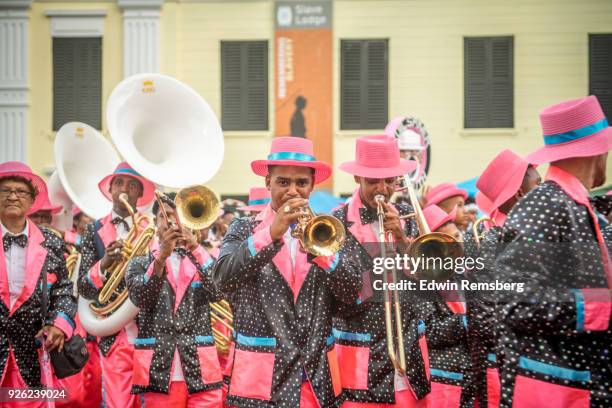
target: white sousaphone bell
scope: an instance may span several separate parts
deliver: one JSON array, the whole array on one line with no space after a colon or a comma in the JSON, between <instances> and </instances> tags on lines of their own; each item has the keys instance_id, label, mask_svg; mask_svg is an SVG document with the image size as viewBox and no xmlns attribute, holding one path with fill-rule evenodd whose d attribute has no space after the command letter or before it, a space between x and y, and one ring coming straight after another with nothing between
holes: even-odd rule
<instances>
[{"instance_id":1,"label":"white sousaphone bell","mask_svg":"<svg viewBox=\"0 0 612 408\"><path fill-rule=\"evenodd\" d=\"M127 78L116 86L107 102L106 119L110 135L118 151L129 164L144 177L159 185L174 188L179 188L206 183L216 174L222 163L224 152L224 140L220 125L211 108L201 96L187 85L171 77L159 74L138 74ZM83 327L90 333L97 336L106 336L116 333L138 314L139 309L127 298L115 312L104 318L100 318L89 308L92 301L80 297L78 310ZM97 187L97 182L92 184Z\"/></svg>"}]
</instances>

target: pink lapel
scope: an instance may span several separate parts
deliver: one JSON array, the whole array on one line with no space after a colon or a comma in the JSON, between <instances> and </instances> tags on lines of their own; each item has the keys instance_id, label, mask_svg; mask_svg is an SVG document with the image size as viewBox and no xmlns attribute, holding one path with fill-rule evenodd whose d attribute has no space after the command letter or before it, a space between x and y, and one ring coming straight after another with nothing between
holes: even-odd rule
<instances>
[{"instance_id":1,"label":"pink lapel","mask_svg":"<svg viewBox=\"0 0 612 408\"><path fill-rule=\"evenodd\" d=\"M103 242L106 248L110 243L116 239L116 231L115 227L112 223L112 214L110 214L105 217L101 219L102 227L98 230L98 234Z\"/></svg>"},{"instance_id":2,"label":"pink lapel","mask_svg":"<svg viewBox=\"0 0 612 408\"><path fill-rule=\"evenodd\" d=\"M6 265L6 260L4 252L2 243L0 243L0 300L4 302L8 310L10 310L10 296L8 282L8 275Z\"/></svg>"},{"instance_id":3,"label":"pink lapel","mask_svg":"<svg viewBox=\"0 0 612 408\"><path fill-rule=\"evenodd\" d=\"M176 312L185 294L193 279L197 272L196 266L194 265L188 257L184 257L181 261L180 266L178 277L178 282L175 283L175 300L174 311Z\"/></svg>"},{"instance_id":4,"label":"pink lapel","mask_svg":"<svg viewBox=\"0 0 612 408\"><path fill-rule=\"evenodd\" d=\"M307 254L297 249L295 271L291 262L290 245L284 244L273 259L273 262L287 283L294 295L294 301L296 301L300 290L306 278L311 266L307 261ZM264 210L257 215L255 219L261 223L253 230L256 232L268 227L274 221L275 213L269 203Z\"/></svg>"},{"instance_id":5,"label":"pink lapel","mask_svg":"<svg viewBox=\"0 0 612 408\"><path fill-rule=\"evenodd\" d=\"M41 245L45 239L41 232L35 224L31 222L28 222L29 228L28 233L29 237L26 252L26 278L24 286L19 297L11 309L10 316L31 296L35 289L48 251Z\"/></svg>"},{"instance_id":6,"label":"pink lapel","mask_svg":"<svg viewBox=\"0 0 612 408\"><path fill-rule=\"evenodd\" d=\"M359 209L365 207L360 197L360 190L358 187L353 193L352 198L348 205L347 214L347 221L352 224L349 230L359 243L373 243L378 242L378 238L372 229L371 225L363 225L360 218Z\"/></svg>"}]
</instances>

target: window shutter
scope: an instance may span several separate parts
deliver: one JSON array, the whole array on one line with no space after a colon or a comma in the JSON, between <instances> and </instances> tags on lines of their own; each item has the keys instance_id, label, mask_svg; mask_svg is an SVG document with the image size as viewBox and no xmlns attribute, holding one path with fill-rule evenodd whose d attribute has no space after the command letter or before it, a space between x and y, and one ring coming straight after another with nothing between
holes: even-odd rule
<instances>
[{"instance_id":1,"label":"window shutter","mask_svg":"<svg viewBox=\"0 0 612 408\"><path fill-rule=\"evenodd\" d=\"M482 128L487 127L488 119L487 105L488 101L487 88L488 88L486 55L486 38L466 38L464 42L465 65L464 94L465 103L464 124L464 128Z\"/></svg>"},{"instance_id":2,"label":"window shutter","mask_svg":"<svg viewBox=\"0 0 612 408\"><path fill-rule=\"evenodd\" d=\"M341 129L383 129L388 121L388 40L342 40L341 45Z\"/></svg>"},{"instance_id":3,"label":"window shutter","mask_svg":"<svg viewBox=\"0 0 612 408\"><path fill-rule=\"evenodd\" d=\"M362 116L366 121L363 125L363 129L382 129L386 126L388 119L387 109L388 93L388 83L387 76L388 72L387 53L387 40L371 41L366 42L367 51L366 55L367 77L366 81L367 85L365 103L364 102L365 111Z\"/></svg>"},{"instance_id":4,"label":"window shutter","mask_svg":"<svg viewBox=\"0 0 612 408\"><path fill-rule=\"evenodd\" d=\"M102 72L101 38L53 38L54 102L53 129L57 130L64 124L71 121L78 121L86 123L97 129L101 129L101 92Z\"/></svg>"},{"instance_id":5,"label":"window shutter","mask_svg":"<svg viewBox=\"0 0 612 408\"><path fill-rule=\"evenodd\" d=\"M590 35L589 42L589 94L597 96L604 112L607 118L612 122L612 34L598 34L596 35Z\"/></svg>"},{"instance_id":6,"label":"window shutter","mask_svg":"<svg viewBox=\"0 0 612 408\"><path fill-rule=\"evenodd\" d=\"M489 100L490 104L489 121L489 127L496 128L513 128L513 38L511 37L490 38L491 67L490 71Z\"/></svg>"},{"instance_id":7,"label":"window shutter","mask_svg":"<svg viewBox=\"0 0 612 408\"><path fill-rule=\"evenodd\" d=\"M222 126L224 130L268 130L268 66L267 41L248 41L244 42L232 41L222 41L221 45L222 77Z\"/></svg>"},{"instance_id":8,"label":"window shutter","mask_svg":"<svg viewBox=\"0 0 612 408\"><path fill-rule=\"evenodd\" d=\"M247 105L246 108L246 128L250 130L268 130L268 67L267 42L249 42L247 45L247 66L246 73L247 79L245 88Z\"/></svg>"},{"instance_id":9,"label":"window shutter","mask_svg":"<svg viewBox=\"0 0 612 408\"><path fill-rule=\"evenodd\" d=\"M464 128L510 128L514 126L513 119L513 37L473 37L464 39Z\"/></svg>"},{"instance_id":10,"label":"window shutter","mask_svg":"<svg viewBox=\"0 0 612 408\"><path fill-rule=\"evenodd\" d=\"M362 45L360 41L342 41L341 46L341 129L361 129L362 108L361 110L363 96L361 95L362 82L362 69L364 66L362 63Z\"/></svg>"}]
</instances>

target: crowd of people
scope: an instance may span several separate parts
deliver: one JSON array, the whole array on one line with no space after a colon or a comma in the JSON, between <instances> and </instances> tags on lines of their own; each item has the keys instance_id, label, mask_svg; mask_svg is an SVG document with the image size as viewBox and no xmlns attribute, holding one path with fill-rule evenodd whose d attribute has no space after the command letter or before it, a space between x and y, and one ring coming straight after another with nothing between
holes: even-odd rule
<instances>
[{"instance_id":1,"label":"crowd of people","mask_svg":"<svg viewBox=\"0 0 612 408\"><path fill-rule=\"evenodd\" d=\"M227 200L212 225L195 232L181 225L174 193L156 193L156 186L124 162L97 183L102 193L113 205L110 213L97 221L75 208L72 231L59 231L51 227L60 208L50 203L45 181L22 162L0 163L0 216L3 244L0 248L0 389L35 389L43 387L66 390L67 397L58 401L12 400L2 393L0 407L27 406L114 407L284 407L288 408L465 407L612 407L611 313L612 265L610 261L612 196L589 197L590 190L605 183L607 153L612 147L612 132L596 97L590 96L549 106L540 113L544 146L525 158L506 148L494 157L478 178L475 203L467 204L468 193L449 182L426 188L416 202L397 190L418 164L403 158L402 142L389 135L363 136L356 139L354 160L340 164L338 170L354 176L353 196L332 212L344 230L339 248L328 251L310 247L293 230L304 221L311 191L335 170L314 157L312 141L302 137L274 137L267 158L253 161L250 169L263 180L262 186L250 189L248 204ZM394 254L414 254L414 245L428 230L461 247L462 255L482 259L484 268L444 277L445 281L522 282L526 288L521 294L492 291L403 291L392 310L390 293L373 290L373 262L387 248ZM94 336L80 323L77 296L102 308L101 294L118 264L127 263L117 287L137 309L137 315L108 336ZM75 335L84 338L89 358L78 374L58 379L47 353L63 353ZM152 203L152 236L143 253L133 253L133 232L143 231L141 209ZM413 281L424 278L406 269L396 271L401 281ZM212 318L221 301L231 306L221 317ZM485 222L475 221L477 211L487 215ZM74 253L80 254L78 263L67 261Z\"/></svg>"}]
</instances>

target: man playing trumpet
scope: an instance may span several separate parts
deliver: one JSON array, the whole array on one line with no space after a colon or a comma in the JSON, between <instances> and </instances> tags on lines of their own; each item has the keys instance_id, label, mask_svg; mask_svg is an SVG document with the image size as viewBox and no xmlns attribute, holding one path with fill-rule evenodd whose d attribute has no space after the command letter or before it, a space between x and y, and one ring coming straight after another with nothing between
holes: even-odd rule
<instances>
[{"instance_id":1,"label":"man playing trumpet","mask_svg":"<svg viewBox=\"0 0 612 408\"><path fill-rule=\"evenodd\" d=\"M228 392L228 404L238 407L271 406L292 408L299 407L332 407L341 392L332 332L332 315L339 304L353 305L358 295L359 280L353 268L341 251L329 256L312 256L299 249L300 243L291 233L292 227L304 214L312 188L330 176L332 168L314 158L312 142L306 139L289 137L274 138L268 159L253 161L251 166L256 175L265 176L266 186L271 192L271 201L261 213L253 217L234 219L222 243L220 255L214 269L214 277L221 290L228 295L234 311L235 344L232 375Z\"/></svg>"},{"instance_id":2,"label":"man playing trumpet","mask_svg":"<svg viewBox=\"0 0 612 408\"><path fill-rule=\"evenodd\" d=\"M413 406L417 400L423 398L430 390L426 365L427 354L424 336L424 324L419 321L415 302L402 302L401 308L404 343L404 353L407 357L406 373L397 374L394 365L389 356L385 326L385 308L382 301L373 300L373 257L381 255L375 251L379 248L379 233L381 228L398 244L407 244L419 234L415 221L406 222L403 218L413 211L410 206L388 203L396 189L398 178L415 170L415 162L401 159L396 139L388 136L365 136L357 139L356 150L356 160L341 164L340 169L352 175L358 185L349 203L334 212L334 216L341 220L348 232L344 250L358 266L363 282L359 300L341 313L341 317L334 321L334 336L337 343L344 399L343 408L398 407ZM380 225L378 209L379 204L384 213L383 225Z\"/></svg>"},{"instance_id":3,"label":"man playing trumpet","mask_svg":"<svg viewBox=\"0 0 612 408\"><path fill-rule=\"evenodd\" d=\"M88 299L97 299L107 277L106 270L122 258L123 239L128 236L133 220L129 216L130 212L120 198L123 193L127 196L127 201L133 209L151 202L154 195L155 185L135 172L127 163L121 162L113 173L107 176L98 184L103 195L113 203L112 213L88 225L82 241L82 260L79 272L78 286L80 295ZM133 365L133 342L137 335L137 327L133 321L113 335L101 338L99 344L102 353L101 364L103 379L103 393L107 407L111 408L115 407L124 408L138 406L139 400L130 393Z\"/></svg>"},{"instance_id":4,"label":"man playing trumpet","mask_svg":"<svg viewBox=\"0 0 612 408\"><path fill-rule=\"evenodd\" d=\"M192 407L218 408L222 406L222 374L211 328L209 303L221 300L213 284L211 274L213 260L198 243L194 234L174 224L169 225L168 220L174 219L176 205L172 200L174 193L161 196L152 209L156 217L157 241L152 243L150 254L131 260L126 278L130 299L140 310L138 317L138 337L135 341L132 393L144 393L145 406Z\"/></svg>"}]
</instances>

